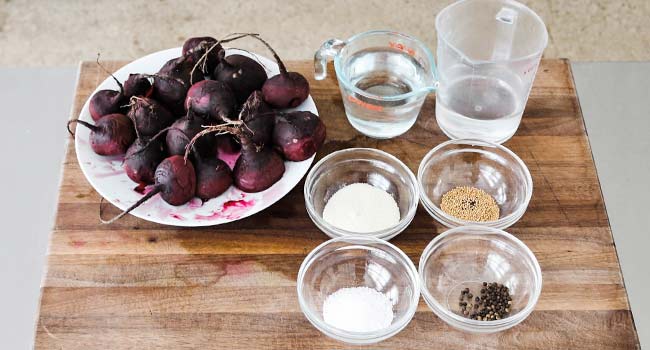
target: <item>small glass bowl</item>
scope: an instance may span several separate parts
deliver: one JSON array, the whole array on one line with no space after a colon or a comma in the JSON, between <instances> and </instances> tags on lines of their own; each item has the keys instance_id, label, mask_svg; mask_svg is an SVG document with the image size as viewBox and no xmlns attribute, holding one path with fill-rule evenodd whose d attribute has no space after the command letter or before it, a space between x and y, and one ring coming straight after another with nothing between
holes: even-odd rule
<instances>
[{"instance_id":1,"label":"small glass bowl","mask_svg":"<svg viewBox=\"0 0 650 350\"><path fill-rule=\"evenodd\" d=\"M398 333L410 322L417 308L420 294L419 278L414 264L400 249L388 242L374 237L358 236L346 236L332 239L323 243L310 252L301 265L297 280L297 292L300 306L307 319L320 331L329 337L352 344L370 344L384 340ZM328 295L342 288L363 286L371 288L388 295L393 305L394 316L390 326L374 332L351 332L334 327L326 323L323 318L323 304Z\"/></svg>"},{"instance_id":2,"label":"small glass bowl","mask_svg":"<svg viewBox=\"0 0 650 350\"><path fill-rule=\"evenodd\" d=\"M461 330L478 333L491 333L505 330L522 322L533 310L541 293L542 277L540 266L532 251L522 242L514 236L501 230L483 226L466 226L451 229L434 238L423 251L418 267L424 299L433 312L446 323ZM460 313L459 297L463 288L469 288L471 292L478 296L483 282L491 283L496 282L508 286L512 299L510 316L497 320L484 321L467 318Z\"/></svg>"},{"instance_id":3,"label":"small glass bowl","mask_svg":"<svg viewBox=\"0 0 650 350\"><path fill-rule=\"evenodd\" d=\"M354 235L369 236L389 240L403 231L413 220L418 205L419 191L416 178L409 168L397 158L385 152L376 149L364 148L350 148L331 153L322 159L312 168L307 176L304 187L304 195L307 211L310 217L319 229L332 238ZM341 229L330 224L323 219L322 214L326 204L335 192L344 187L354 183L366 183L386 191L395 199L400 211L400 222L394 226L378 231L366 233L353 232Z\"/></svg>"},{"instance_id":4,"label":"small glass bowl","mask_svg":"<svg viewBox=\"0 0 650 350\"><path fill-rule=\"evenodd\" d=\"M421 161L418 171L418 180L421 196L421 201L424 207L431 216L446 227L452 228L460 226L475 225L487 226L502 229L509 227L519 220L525 212L532 196L533 184L529 170L522 160L514 153L503 146L484 141L467 139L460 139L445 142L432 149ZM440 208L442 197L445 193L459 186L469 186L484 190L494 198L500 209L500 218L494 221L482 222L469 221L457 218L446 213Z\"/></svg>"}]
</instances>

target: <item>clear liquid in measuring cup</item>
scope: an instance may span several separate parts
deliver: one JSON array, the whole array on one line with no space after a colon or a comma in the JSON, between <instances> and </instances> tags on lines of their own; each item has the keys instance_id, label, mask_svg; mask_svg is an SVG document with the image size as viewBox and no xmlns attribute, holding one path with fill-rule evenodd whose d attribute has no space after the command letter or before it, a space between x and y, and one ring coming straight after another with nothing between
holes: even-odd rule
<instances>
[{"instance_id":1,"label":"clear liquid in measuring cup","mask_svg":"<svg viewBox=\"0 0 650 350\"><path fill-rule=\"evenodd\" d=\"M516 85L495 77L472 75L468 75L453 80L446 84L441 84L436 102L436 117L438 125L452 139L469 138L484 140L496 143L502 143L511 137L517 130L523 113L522 99L518 95Z\"/></svg>"},{"instance_id":2,"label":"clear liquid in measuring cup","mask_svg":"<svg viewBox=\"0 0 650 350\"><path fill-rule=\"evenodd\" d=\"M385 97L401 95L421 89L425 86L427 77L425 70L416 59L405 52L388 47L365 49L352 55L348 58L345 69L351 84L364 92L363 94L352 91L343 91L343 98L347 99L345 106L347 116L352 126L364 134L377 138L390 138L402 134L411 128L415 122L426 94L419 94L405 99L393 100L381 100Z\"/></svg>"}]
</instances>

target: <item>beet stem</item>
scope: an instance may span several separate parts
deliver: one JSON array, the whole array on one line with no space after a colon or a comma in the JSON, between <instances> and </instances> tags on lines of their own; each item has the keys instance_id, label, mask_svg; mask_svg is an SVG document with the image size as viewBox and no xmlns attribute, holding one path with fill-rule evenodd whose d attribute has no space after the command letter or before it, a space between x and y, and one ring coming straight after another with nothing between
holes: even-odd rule
<instances>
[{"instance_id":1,"label":"beet stem","mask_svg":"<svg viewBox=\"0 0 650 350\"><path fill-rule=\"evenodd\" d=\"M128 159L142 152L148 148L156 139L172 128L173 127L169 126L161 130L156 134L150 138L149 139L145 145L139 150L127 157L125 157L122 163ZM137 134L137 130L136 128L136 132Z\"/></svg>"},{"instance_id":2,"label":"beet stem","mask_svg":"<svg viewBox=\"0 0 650 350\"><path fill-rule=\"evenodd\" d=\"M254 38L258 40L264 44L272 53L279 67L280 73L280 74L285 75L287 74L287 70L286 67L275 50L274 50L268 42L261 38L259 34L248 33L246 36L249 36ZM234 33L237 34L246 34L244 33Z\"/></svg>"},{"instance_id":3,"label":"beet stem","mask_svg":"<svg viewBox=\"0 0 650 350\"><path fill-rule=\"evenodd\" d=\"M124 95L124 91L122 83L107 69L99 62L100 57L100 53L98 53L97 56L96 62L97 64L105 73L110 75L118 85L119 86L121 95Z\"/></svg>"},{"instance_id":4,"label":"beet stem","mask_svg":"<svg viewBox=\"0 0 650 350\"><path fill-rule=\"evenodd\" d=\"M74 123L78 123L88 128L92 131L96 131L100 129L96 126L84 121L77 119L73 119L67 122L67 129L70 134L73 138L75 137L75 133L71 131L70 126L70 124Z\"/></svg>"},{"instance_id":5,"label":"beet stem","mask_svg":"<svg viewBox=\"0 0 650 350\"><path fill-rule=\"evenodd\" d=\"M152 197L157 194L162 190L162 186L158 185L153 188L150 192L145 195L130 207L110 220L104 220L102 217L102 204L100 201L100 210L99 215L100 221L104 224L110 224L121 218L133 210ZM104 199L102 196L102 202Z\"/></svg>"},{"instance_id":6,"label":"beet stem","mask_svg":"<svg viewBox=\"0 0 650 350\"><path fill-rule=\"evenodd\" d=\"M268 67L262 62L257 54L248 50L240 48L236 48L236 49L247 53L251 55L255 61L259 64L267 71L269 71ZM255 35L257 35L256 33Z\"/></svg>"}]
</instances>

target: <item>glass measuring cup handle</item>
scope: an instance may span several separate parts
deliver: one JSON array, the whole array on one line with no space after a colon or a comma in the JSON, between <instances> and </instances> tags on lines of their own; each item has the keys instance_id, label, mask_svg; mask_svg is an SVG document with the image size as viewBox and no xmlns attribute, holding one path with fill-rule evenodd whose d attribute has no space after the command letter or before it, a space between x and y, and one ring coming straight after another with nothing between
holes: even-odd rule
<instances>
[{"instance_id":1,"label":"glass measuring cup handle","mask_svg":"<svg viewBox=\"0 0 650 350\"><path fill-rule=\"evenodd\" d=\"M322 80L326 78L327 74L327 67L328 59L333 58L344 48L347 42L337 39L329 39L323 43L319 49L314 56L314 75L316 80Z\"/></svg>"}]
</instances>

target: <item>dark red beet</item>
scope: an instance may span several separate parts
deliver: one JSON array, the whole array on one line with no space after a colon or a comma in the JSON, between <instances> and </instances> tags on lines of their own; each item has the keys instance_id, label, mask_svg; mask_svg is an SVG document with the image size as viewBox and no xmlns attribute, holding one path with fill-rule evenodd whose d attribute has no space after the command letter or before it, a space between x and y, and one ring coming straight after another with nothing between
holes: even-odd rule
<instances>
[{"instance_id":1,"label":"dark red beet","mask_svg":"<svg viewBox=\"0 0 650 350\"><path fill-rule=\"evenodd\" d=\"M246 192L259 192L267 189L281 179L285 170L284 162L281 156L273 149L269 147L265 147L258 151L257 147L245 136L241 135L240 138L242 145L241 154L237 160L233 169L234 183L236 187Z\"/></svg>"},{"instance_id":2,"label":"dark red beet","mask_svg":"<svg viewBox=\"0 0 650 350\"><path fill-rule=\"evenodd\" d=\"M184 43L182 47L182 55L186 55L192 51L203 50L217 43L217 41L214 37L205 36L203 37L192 37L187 39Z\"/></svg>"},{"instance_id":3,"label":"dark red beet","mask_svg":"<svg viewBox=\"0 0 650 350\"><path fill-rule=\"evenodd\" d=\"M136 183L152 184L155 180L154 178L155 170L160 163L166 156L162 140L158 139L146 140L139 137L127 150L124 162L123 167L128 177Z\"/></svg>"},{"instance_id":4,"label":"dark red beet","mask_svg":"<svg viewBox=\"0 0 650 350\"><path fill-rule=\"evenodd\" d=\"M96 126L81 120L72 120L68 122L68 131L74 135L69 128L71 123L76 122L90 129L91 131L89 139L91 147L96 154L110 156L124 154L137 137L134 129L133 124L129 118L122 114L108 114L96 121Z\"/></svg>"},{"instance_id":5,"label":"dark red beet","mask_svg":"<svg viewBox=\"0 0 650 350\"><path fill-rule=\"evenodd\" d=\"M163 76L182 80L188 87L195 83L204 79L204 75L199 69L195 69L196 61L193 56L182 56L172 59L171 59L164 64L155 76Z\"/></svg>"},{"instance_id":6,"label":"dark red beet","mask_svg":"<svg viewBox=\"0 0 650 350\"><path fill-rule=\"evenodd\" d=\"M156 169L154 177L155 181L153 189L125 211L113 218L107 221L102 220L103 223L111 223L119 219L155 195L159 193L164 201L172 205L176 206L184 204L194 197L196 190L196 175L195 170L191 162L187 161L181 156L174 155L163 160Z\"/></svg>"},{"instance_id":7,"label":"dark red beet","mask_svg":"<svg viewBox=\"0 0 650 350\"><path fill-rule=\"evenodd\" d=\"M175 120L174 115L169 112L162 104L151 98L141 97L132 97L130 110L128 114L129 118L133 121L140 136L153 136L163 129L171 125Z\"/></svg>"},{"instance_id":8,"label":"dark red beet","mask_svg":"<svg viewBox=\"0 0 650 350\"><path fill-rule=\"evenodd\" d=\"M187 115L173 123L167 132L166 139L167 148L170 155L185 155L187 146L192 138L198 133L203 130L202 124L204 123L201 119L191 115ZM196 140L193 146L195 150L199 153L201 157L215 157L217 153L217 144L216 135L210 134L202 137Z\"/></svg>"},{"instance_id":9,"label":"dark red beet","mask_svg":"<svg viewBox=\"0 0 650 350\"><path fill-rule=\"evenodd\" d=\"M99 53L96 62L99 67L115 81L119 88L119 91L107 89L97 91L90 99L89 104L89 112L93 120L96 121L105 115L118 113L122 114L125 113L125 108L123 107L128 99L125 98L123 85L121 83L116 77L99 62Z\"/></svg>"},{"instance_id":10,"label":"dark red beet","mask_svg":"<svg viewBox=\"0 0 650 350\"><path fill-rule=\"evenodd\" d=\"M170 76L162 75L155 75L154 78L153 89L153 93L152 97L163 104L173 115L179 116L185 114L184 102L190 85L182 79Z\"/></svg>"},{"instance_id":11,"label":"dark red beet","mask_svg":"<svg viewBox=\"0 0 650 350\"><path fill-rule=\"evenodd\" d=\"M89 110L91 117L95 122L105 115L118 113L122 112L122 106L126 103L123 95L120 91L110 90L98 90L91 98L89 102Z\"/></svg>"},{"instance_id":12,"label":"dark red beet","mask_svg":"<svg viewBox=\"0 0 650 350\"><path fill-rule=\"evenodd\" d=\"M182 52L183 56L194 64L193 70L202 74L204 77L213 73L219 62L219 55L223 50L222 43L230 42L251 35L247 33L233 33L228 35L224 39L217 40L211 37L195 37L187 39L184 44ZM192 84L197 82L200 80L193 79Z\"/></svg>"},{"instance_id":13,"label":"dark red beet","mask_svg":"<svg viewBox=\"0 0 650 350\"><path fill-rule=\"evenodd\" d=\"M194 37L186 40L183 45L182 51L182 55L191 57L191 60L200 64L199 68L204 75L211 74L219 63L218 53L222 50L222 46L218 44L217 40L211 37ZM200 61L205 54L205 61Z\"/></svg>"},{"instance_id":14,"label":"dark red beet","mask_svg":"<svg viewBox=\"0 0 650 350\"><path fill-rule=\"evenodd\" d=\"M217 145L218 153L220 154L224 153L229 154L233 154L238 153L241 149L241 145L234 135L226 134L221 135L217 135Z\"/></svg>"},{"instance_id":15,"label":"dark red beet","mask_svg":"<svg viewBox=\"0 0 650 350\"><path fill-rule=\"evenodd\" d=\"M214 71L213 77L217 80L222 82L229 86L233 92L239 104L244 103L249 96L253 91L260 90L267 79L267 75L265 69L256 61L246 56L236 54L224 57L224 51L221 51L219 58L219 64Z\"/></svg>"},{"instance_id":16,"label":"dark red beet","mask_svg":"<svg viewBox=\"0 0 650 350\"><path fill-rule=\"evenodd\" d=\"M225 162L215 157L210 158L198 158L195 162L196 166L195 168L197 177L196 192L196 196L200 198L204 201L217 197L226 191L233 184L232 172Z\"/></svg>"},{"instance_id":17,"label":"dark red beet","mask_svg":"<svg viewBox=\"0 0 650 350\"><path fill-rule=\"evenodd\" d=\"M268 104L264 103L262 92L258 90L253 92L252 92L242 106L241 110L239 114L239 119L245 122L252 120L256 115L263 114L267 114L273 111Z\"/></svg>"},{"instance_id":18,"label":"dark red beet","mask_svg":"<svg viewBox=\"0 0 650 350\"><path fill-rule=\"evenodd\" d=\"M265 102L275 108L291 108L296 107L306 100L309 95L309 84L305 77L296 72L288 72L285 65L272 47L258 35L249 35L262 42L272 53L279 67L280 73L266 80L262 88Z\"/></svg>"},{"instance_id":19,"label":"dark red beet","mask_svg":"<svg viewBox=\"0 0 650 350\"><path fill-rule=\"evenodd\" d=\"M312 157L322 145L326 136L326 129L320 118L311 112L305 111L298 111L284 114L279 114L275 119L275 123L272 140L275 147L287 160L296 161L301 161Z\"/></svg>"},{"instance_id":20,"label":"dark red beet","mask_svg":"<svg viewBox=\"0 0 650 350\"><path fill-rule=\"evenodd\" d=\"M165 202L176 206L184 204L194 197L196 190L196 174L192 163L185 160L182 156L175 155L169 157L162 161L160 165L156 168L155 177L155 183L161 187L161 196Z\"/></svg>"},{"instance_id":21,"label":"dark red beet","mask_svg":"<svg viewBox=\"0 0 650 350\"><path fill-rule=\"evenodd\" d=\"M128 79L124 82L123 87L123 93L126 98L129 98L133 96L149 97L153 91L151 83L148 76L144 74L130 74Z\"/></svg>"},{"instance_id":22,"label":"dark red beet","mask_svg":"<svg viewBox=\"0 0 650 350\"><path fill-rule=\"evenodd\" d=\"M266 102L276 108L291 108L296 107L306 100L309 95L309 83L302 75L296 72L291 72L281 71L281 73L272 77L267 80L262 88L262 90Z\"/></svg>"},{"instance_id":23,"label":"dark red beet","mask_svg":"<svg viewBox=\"0 0 650 350\"><path fill-rule=\"evenodd\" d=\"M260 91L256 91L251 94L242 107L242 109L239 115L239 119L244 122L245 126L241 128L241 131L246 134L258 148L268 144L270 144L274 123L275 115L270 107L263 101L262 94Z\"/></svg>"},{"instance_id":24,"label":"dark red beet","mask_svg":"<svg viewBox=\"0 0 650 350\"><path fill-rule=\"evenodd\" d=\"M236 105L236 99L229 87L221 82L213 80L205 80L192 85L187 94L185 101L185 108L189 111L202 115L208 119L218 122L231 119L235 113Z\"/></svg>"}]
</instances>

